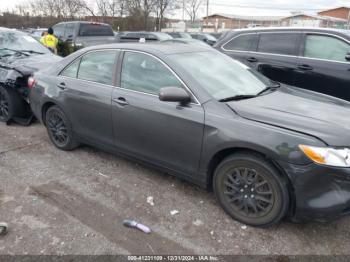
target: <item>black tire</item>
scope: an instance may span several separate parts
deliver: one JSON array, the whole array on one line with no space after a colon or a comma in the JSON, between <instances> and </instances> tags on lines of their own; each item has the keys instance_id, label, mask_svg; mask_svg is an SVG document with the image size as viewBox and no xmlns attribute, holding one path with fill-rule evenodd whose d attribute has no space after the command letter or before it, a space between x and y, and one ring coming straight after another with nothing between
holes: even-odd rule
<instances>
[{"instance_id":1,"label":"black tire","mask_svg":"<svg viewBox=\"0 0 350 262\"><path fill-rule=\"evenodd\" d=\"M73 150L79 145L76 139L73 131L72 126L69 120L61 109L57 106L51 106L46 112L45 117L45 121L49 137L53 144L58 148L62 150L69 151Z\"/></svg>"},{"instance_id":2,"label":"black tire","mask_svg":"<svg viewBox=\"0 0 350 262\"><path fill-rule=\"evenodd\" d=\"M287 213L289 206L289 196L287 182L285 178L279 174L275 167L263 158L258 155L246 153L238 153L225 158L218 166L215 170L213 184L215 194L224 210L234 219L248 225L258 227L266 227L278 223Z\"/></svg>"},{"instance_id":3,"label":"black tire","mask_svg":"<svg viewBox=\"0 0 350 262\"><path fill-rule=\"evenodd\" d=\"M0 86L0 122L7 122L11 120L12 118L17 116L19 117L23 115L25 110L25 102L18 93L11 89Z\"/></svg>"}]
</instances>

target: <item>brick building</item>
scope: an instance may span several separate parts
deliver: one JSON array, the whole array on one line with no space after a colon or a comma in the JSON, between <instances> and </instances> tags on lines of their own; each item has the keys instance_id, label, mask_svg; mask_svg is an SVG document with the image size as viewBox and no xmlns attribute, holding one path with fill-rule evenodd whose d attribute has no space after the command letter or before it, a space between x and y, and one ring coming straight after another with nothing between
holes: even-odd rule
<instances>
[{"instance_id":1,"label":"brick building","mask_svg":"<svg viewBox=\"0 0 350 262\"><path fill-rule=\"evenodd\" d=\"M317 27L338 28L347 28L347 23L349 22L345 19L330 16L322 15L322 16L318 14L318 15L307 14L299 13L301 14L296 14L286 17L282 18L280 24L283 26L288 26L309 27Z\"/></svg>"},{"instance_id":2,"label":"brick building","mask_svg":"<svg viewBox=\"0 0 350 262\"><path fill-rule=\"evenodd\" d=\"M260 26L265 27L275 26L279 26L280 22L281 16L246 16L230 14L223 14L217 13L207 17L203 17L203 22L204 28L210 28L216 31L221 31L229 29L234 29L252 27Z\"/></svg>"},{"instance_id":3,"label":"brick building","mask_svg":"<svg viewBox=\"0 0 350 262\"><path fill-rule=\"evenodd\" d=\"M350 19L350 7L343 7L345 6L341 7L326 10L319 12L318 11L318 15L322 16L326 16L331 17L343 19L349 21Z\"/></svg>"}]
</instances>

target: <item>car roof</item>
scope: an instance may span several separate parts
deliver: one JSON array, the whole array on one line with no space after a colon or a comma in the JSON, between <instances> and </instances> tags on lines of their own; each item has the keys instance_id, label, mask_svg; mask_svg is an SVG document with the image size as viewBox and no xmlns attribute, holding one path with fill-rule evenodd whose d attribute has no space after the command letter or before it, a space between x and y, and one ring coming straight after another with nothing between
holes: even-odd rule
<instances>
[{"instance_id":1,"label":"car roof","mask_svg":"<svg viewBox=\"0 0 350 262\"><path fill-rule=\"evenodd\" d=\"M270 31L308 31L327 32L331 32L346 33L347 31L348 35L350 31L348 30L333 28L327 28L309 27L256 27L258 28L253 28L235 29L230 32L251 32Z\"/></svg>"},{"instance_id":2,"label":"car roof","mask_svg":"<svg viewBox=\"0 0 350 262\"><path fill-rule=\"evenodd\" d=\"M168 55L180 53L199 52L209 51L212 50L202 46L189 45L185 45L181 43L175 43L171 45L161 42L156 43L119 43L104 45L100 45L87 48L88 50L111 49L109 48L121 49L125 49L137 51L142 51L154 54L159 54Z\"/></svg>"},{"instance_id":3,"label":"car roof","mask_svg":"<svg viewBox=\"0 0 350 262\"><path fill-rule=\"evenodd\" d=\"M87 24L93 24L106 25L110 26L109 24L100 22L86 21L68 21L64 22L60 22L55 25L64 24L72 23Z\"/></svg>"}]
</instances>

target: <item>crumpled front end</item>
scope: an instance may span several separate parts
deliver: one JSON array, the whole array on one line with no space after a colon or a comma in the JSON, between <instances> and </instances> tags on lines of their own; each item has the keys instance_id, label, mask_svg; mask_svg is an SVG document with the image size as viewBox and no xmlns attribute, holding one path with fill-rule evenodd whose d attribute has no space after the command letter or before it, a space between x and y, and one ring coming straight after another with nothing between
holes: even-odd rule
<instances>
[{"instance_id":1,"label":"crumpled front end","mask_svg":"<svg viewBox=\"0 0 350 262\"><path fill-rule=\"evenodd\" d=\"M279 163L287 173L293 184L295 197L294 202L294 210L291 211L291 219L296 222L313 221L325 222L333 220L339 217L350 213L350 168L343 168L329 167L316 164L302 165L300 166L287 163Z\"/></svg>"}]
</instances>

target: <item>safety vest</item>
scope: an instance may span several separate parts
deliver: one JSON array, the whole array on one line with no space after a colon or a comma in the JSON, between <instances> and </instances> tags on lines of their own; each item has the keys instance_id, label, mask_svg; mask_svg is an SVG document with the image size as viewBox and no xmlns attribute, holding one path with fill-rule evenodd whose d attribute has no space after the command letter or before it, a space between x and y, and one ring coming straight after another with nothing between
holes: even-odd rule
<instances>
[{"instance_id":1,"label":"safety vest","mask_svg":"<svg viewBox=\"0 0 350 262\"><path fill-rule=\"evenodd\" d=\"M45 46L49 48L56 48L56 47L58 43L58 39L53 35L52 35L49 34L45 36L43 40Z\"/></svg>"}]
</instances>

